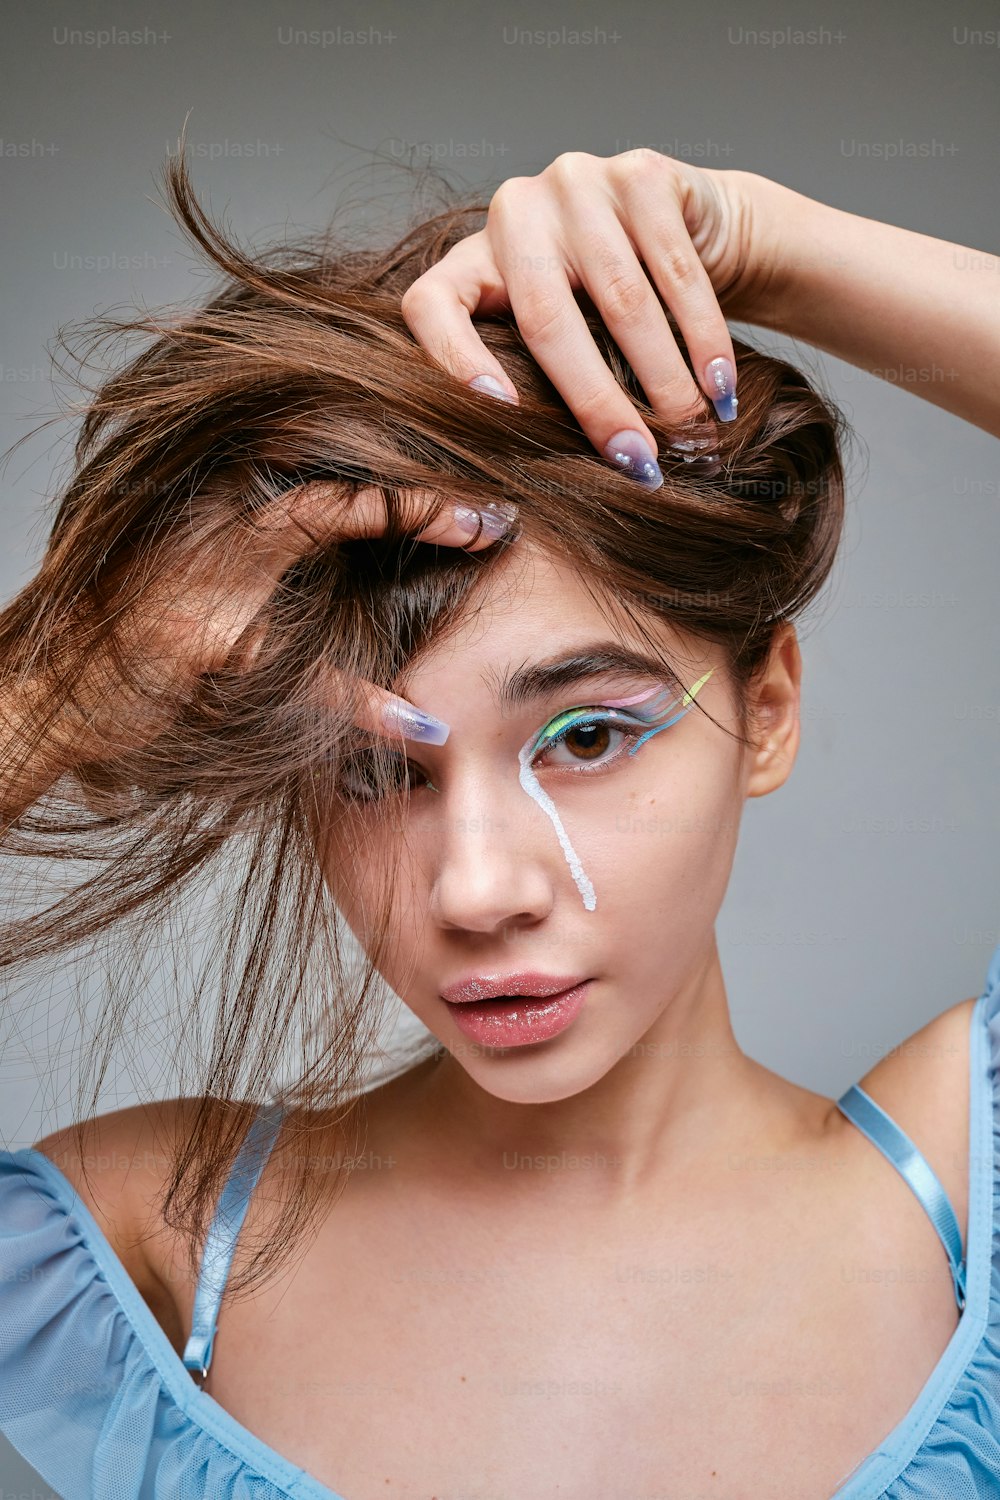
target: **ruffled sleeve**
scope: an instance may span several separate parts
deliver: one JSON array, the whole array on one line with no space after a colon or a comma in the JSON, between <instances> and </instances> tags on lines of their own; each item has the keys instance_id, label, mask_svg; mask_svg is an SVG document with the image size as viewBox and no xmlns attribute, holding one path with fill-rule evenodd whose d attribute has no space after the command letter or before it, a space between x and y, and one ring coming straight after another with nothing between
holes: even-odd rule
<instances>
[{"instance_id":1,"label":"ruffled sleeve","mask_svg":"<svg viewBox=\"0 0 1000 1500\"><path fill-rule=\"evenodd\" d=\"M893 1500L938 1500L943 1494L958 1500L1000 1496L1000 945L989 964L984 995L980 1000L985 1034L984 1062L989 1106L979 1140L970 1140L972 1188L970 1216L980 1201L990 1224L983 1234L984 1254L978 1259L977 1270L987 1308L983 1334L940 1415L912 1459L885 1494ZM970 1221L969 1240L979 1227Z\"/></svg>"},{"instance_id":2,"label":"ruffled sleeve","mask_svg":"<svg viewBox=\"0 0 1000 1500\"><path fill-rule=\"evenodd\" d=\"M970 1150L967 1303L957 1328L930 1380L890 1437L855 1470L833 1500L975 1500L997 1500L1000 1495L1000 946L996 947L988 967L985 988L976 1003L970 1033Z\"/></svg>"},{"instance_id":3,"label":"ruffled sleeve","mask_svg":"<svg viewBox=\"0 0 1000 1500\"><path fill-rule=\"evenodd\" d=\"M63 1174L39 1151L0 1152L0 1430L63 1500L279 1500L283 1497L330 1496L331 1492L261 1443L196 1386L100 1228Z\"/></svg>"}]
</instances>

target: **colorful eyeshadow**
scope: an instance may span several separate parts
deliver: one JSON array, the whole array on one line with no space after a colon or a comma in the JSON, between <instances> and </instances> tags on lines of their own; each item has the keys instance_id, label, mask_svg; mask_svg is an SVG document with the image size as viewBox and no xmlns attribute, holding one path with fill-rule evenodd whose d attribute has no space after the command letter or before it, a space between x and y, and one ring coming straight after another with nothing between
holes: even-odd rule
<instances>
[{"instance_id":1,"label":"colorful eyeshadow","mask_svg":"<svg viewBox=\"0 0 1000 1500\"><path fill-rule=\"evenodd\" d=\"M552 799L539 784L531 762L544 746L558 738L559 731L578 719L581 723L596 720L597 716L577 708L558 715L524 745L519 753L519 782L526 793L536 802L552 823L575 883L581 895L586 910L592 911L597 907L594 888L569 840ZM688 712L696 695L712 675L714 669L710 669L678 700L669 688L656 688L631 697L614 700L606 699L594 707L620 708L646 703L646 708L641 712L634 711L630 717L632 721L649 722L681 705L680 710L662 723L656 723L630 747L628 753L633 755L638 747L653 735L675 723ZM607 722L614 724L614 717L609 715Z\"/></svg>"}]
</instances>

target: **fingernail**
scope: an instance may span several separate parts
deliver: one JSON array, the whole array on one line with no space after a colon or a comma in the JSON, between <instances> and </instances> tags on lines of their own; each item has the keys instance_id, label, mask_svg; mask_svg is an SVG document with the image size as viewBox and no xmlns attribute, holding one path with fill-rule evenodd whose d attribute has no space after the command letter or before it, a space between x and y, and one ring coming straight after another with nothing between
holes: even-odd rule
<instances>
[{"instance_id":1,"label":"fingernail","mask_svg":"<svg viewBox=\"0 0 1000 1500\"><path fill-rule=\"evenodd\" d=\"M716 394L711 397L719 421L732 421L737 417L738 400L735 394L736 378L732 363L726 356L711 360L706 367L706 381Z\"/></svg>"},{"instance_id":2,"label":"fingernail","mask_svg":"<svg viewBox=\"0 0 1000 1500\"><path fill-rule=\"evenodd\" d=\"M678 451L685 463L691 463L710 457L717 457L717 454L708 454L704 451L712 446L718 440L711 438L685 440L679 439L673 440L669 445L669 449Z\"/></svg>"},{"instance_id":3,"label":"fingernail","mask_svg":"<svg viewBox=\"0 0 1000 1500\"><path fill-rule=\"evenodd\" d=\"M419 710L402 698L394 697L383 705L380 716L383 727L391 733L399 733L405 738L426 744L441 745L445 743L450 733L450 727L442 721Z\"/></svg>"},{"instance_id":4,"label":"fingernail","mask_svg":"<svg viewBox=\"0 0 1000 1500\"><path fill-rule=\"evenodd\" d=\"M510 394L494 376L483 374L472 379L467 383L473 388L512 404L517 404L515 397Z\"/></svg>"},{"instance_id":5,"label":"fingernail","mask_svg":"<svg viewBox=\"0 0 1000 1500\"><path fill-rule=\"evenodd\" d=\"M654 453L643 436L635 430L623 430L612 437L605 446L604 453L607 458L633 477L646 488L655 490L662 486L664 480Z\"/></svg>"},{"instance_id":6,"label":"fingernail","mask_svg":"<svg viewBox=\"0 0 1000 1500\"><path fill-rule=\"evenodd\" d=\"M496 539L509 532L517 520L517 506L512 502L501 503L489 502L480 510L463 506L454 507L454 522L473 537L480 535L480 522L484 533Z\"/></svg>"}]
</instances>

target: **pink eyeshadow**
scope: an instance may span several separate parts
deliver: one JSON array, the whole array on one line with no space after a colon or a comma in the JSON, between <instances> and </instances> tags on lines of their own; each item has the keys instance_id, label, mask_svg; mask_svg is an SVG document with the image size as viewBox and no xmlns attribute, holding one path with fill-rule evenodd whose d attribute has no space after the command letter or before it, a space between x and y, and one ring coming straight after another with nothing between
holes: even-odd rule
<instances>
[{"instance_id":1,"label":"pink eyeshadow","mask_svg":"<svg viewBox=\"0 0 1000 1500\"><path fill-rule=\"evenodd\" d=\"M662 689L658 686L631 696L615 699L603 699L600 706L613 707L626 707L647 700Z\"/></svg>"}]
</instances>

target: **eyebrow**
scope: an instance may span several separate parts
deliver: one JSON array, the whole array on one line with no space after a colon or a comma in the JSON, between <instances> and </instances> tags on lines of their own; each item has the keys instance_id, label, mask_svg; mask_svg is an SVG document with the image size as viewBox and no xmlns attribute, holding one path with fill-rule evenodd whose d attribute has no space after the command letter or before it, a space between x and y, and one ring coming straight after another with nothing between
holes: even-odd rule
<instances>
[{"instance_id":1,"label":"eyebrow","mask_svg":"<svg viewBox=\"0 0 1000 1500\"><path fill-rule=\"evenodd\" d=\"M600 641L582 645L570 653L524 664L502 678L495 672L486 675L500 712L509 713L529 703L589 678L612 674L648 677L667 682L683 692L684 687L674 670L658 657L614 641Z\"/></svg>"}]
</instances>

